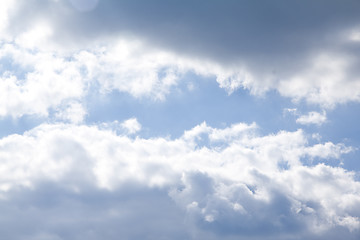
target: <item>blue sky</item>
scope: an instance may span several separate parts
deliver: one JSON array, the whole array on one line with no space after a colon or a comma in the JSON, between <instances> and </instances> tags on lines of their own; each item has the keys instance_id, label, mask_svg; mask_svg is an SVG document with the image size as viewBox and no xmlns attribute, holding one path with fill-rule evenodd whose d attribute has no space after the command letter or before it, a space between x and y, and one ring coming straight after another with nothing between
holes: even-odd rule
<instances>
[{"instance_id":1,"label":"blue sky","mask_svg":"<svg viewBox=\"0 0 360 240\"><path fill-rule=\"evenodd\" d=\"M360 22L358 1L214 1L46 0L5 0L0 3L0 183L1 235L9 239L188 239L358 239L360 235L360 113Z\"/></svg>"}]
</instances>

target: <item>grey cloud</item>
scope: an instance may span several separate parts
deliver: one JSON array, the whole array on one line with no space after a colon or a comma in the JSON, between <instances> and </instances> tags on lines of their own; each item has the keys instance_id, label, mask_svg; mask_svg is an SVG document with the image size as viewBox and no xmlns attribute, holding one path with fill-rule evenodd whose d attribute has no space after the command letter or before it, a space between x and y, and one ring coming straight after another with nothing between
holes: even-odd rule
<instances>
[{"instance_id":1,"label":"grey cloud","mask_svg":"<svg viewBox=\"0 0 360 240\"><path fill-rule=\"evenodd\" d=\"M184 1L180 2L159 0L155 1L123 1L100 0L98 6L92 12L80 13L73 9L67 1L54 2L44 1L27 1L26 5L20 13L22 17L16 20L21 21L43 15L53 18L59 26L58 33L64 37L72 37L72 41L77 41L82 38L94 38L102 36L124 33L139 35L157 45L186 52L190 54L194 53L224 60L253 59L260 62L270 60L298 56L310 50L328 47L334 48L335 39L333 34L348 28L360 24L360 18L358 14L360 3L352 0L342 1L286 1L280 0L268 2L258 1L227 1L226 3L219 1ZM13 24L11 28L19 28L22 24Z\"/></svg>"},{"instance_id":2,"label":"grey cloud","mask_svg":"<svg viewBox=\"0 0 360 240\"><path fill-rule=\"evenodd\" d=\"M196 172L187 174L186 187L176 192L170 194L178 203L186 205L187 213L191 218L191 223L197 227L197 239L209 238L214 239L274 239L337 239L341 236L351 239L356 239L360 234L358 230L351 232L347 231L345 227L336 227L325 230L321 230L317 233L310 233L308 228L316 228L323 220L319 213L323 210L320 204L310 201L301 203L305 206L312 208L316 212L308 212L304 211L294 212L293 206L295 200L279 189L274 188L274 182L269 178L264 185L270 195L269 201L256 198L256 189L253 193L248 186L241 184L227 185L223 182L217 185L215 180L205 174ZM219 189L224 188L228 188L230 194L222 197ZM200 192L197 185L205 186ZM240 204L241 207L235 208L233 203ZM209 221L208 216L214 216Z\"/></svg>"},{"instance_id":3,"label":"grey cloud","mask_svg":"<svg viewBox=\"0 0 360 240\"><path fill-rule=\"evenodd\" d=\"M16 35L28 28L37 19L46 19L51 21L55 31L51 39L60 46L66 46L73 49L90 48L104 41L110 42L119 37L128 37L141 40L147 43L149 48L165 49L190 58L210 60L232 69L233 73L226 77L233 81L235 86L248 88L255 93L262 90L277 89L282 95L296 100L305 99L309 102L331 107L338 103L360 100L359 73L358 69L360 46L359 42L348 40L351 31L359 31L360 21L360 4L357 0L337 1L290 1L278 0L269 2L259 1L183 1L179 2L159 0L155 1L100 0L94 10L85 12L76 10L69 1L22 1L23 7L19 7L10 20L9 31ZM255 78L248 79L240 74L244 68ZM218 79L220 86L229 88L223 81ZM323 80L334 76L338 79ZM341 60L332 64L328 61ZM340 90L344 94L337 94Z\"/></svg>"},{"instance_id":4,"label":"grey cloud","mask_svg":"<svg viewBox=\"0 0 360 240\"><path fill-rule=\"evenodd\" d=\"M176 196L168 193L169 188L149 188L135 182L127 182L114 191L103 190L94 187L84 188L79 192L69 189L66 183L61 184L50 181L44 181L36 185L33 189L21 187L8 191L6 199L0 199L0 209L2 213L0 217L0 229L4 238L17 240L30 239L61 239L78 240L86 238L92 240L105 239L144 239L148 240L167 239L191 239L195 240L206 239L218 240L251 239L338 239L338 237L354 240L358 237L358 229L351 233L345 227L334 227L319 234L308 232L306 214L295 214L291 209L291 199L276 190L272 191L270 202L255 199L253 194L242 185L230 185L233 195L230 200L240 202L248 212L234 211L228 200L216 192L219 185L214 184L215 180L205 174L194 172L188 174L188 190L179 188L180 194L186 194L189 202L199 200L199 206L182 208L177 201ZM204 215L215 213L216 217L214 221L210 222L205 220ZM316 208L316 204L308 203L311 207ZM187 203L183 198L180 204ZM198 188L207 184L203 190Z\"/></svg>"},{"instance_id":5,"label":"grey cloud","mask_svg":"<svg viewBox=\"0 0 360 240\"><path fill-rule=\"evenodd\" d=\"M129 182L115 192L90 188L77 193L67 188L66 184L61 185L45 181L37 185L35 189L15 189L8 192L6 200L0 200L0 208L3 213L0 217L2 237L15 240L30 239L65 239L74 240L87 239L91 240L106 239L146 239L150 240L161 239L190 239L183 222L184 212L175 206L174 202L169 198L165 189L149 189L138 184Z\"/></svg>"}]
</instances>

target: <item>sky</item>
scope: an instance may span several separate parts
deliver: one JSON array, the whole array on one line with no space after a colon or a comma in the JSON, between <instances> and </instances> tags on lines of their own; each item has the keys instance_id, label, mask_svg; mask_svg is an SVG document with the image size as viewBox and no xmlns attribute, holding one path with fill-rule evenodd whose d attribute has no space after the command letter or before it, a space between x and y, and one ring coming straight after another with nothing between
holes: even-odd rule
<instances>
[{"instance_id":1,"label":"sky","mask_svg":"<svg viewBox=\"0 0 360 240\"><path fill-rule=\"evenodd\" d=\"M360 239L360 2L356 0L292 0L261 1L257 0L182 0L1 0L0 8L0 239L29 240L127 239L132 240L233 240Z\"/></svg>"}]
</instances>

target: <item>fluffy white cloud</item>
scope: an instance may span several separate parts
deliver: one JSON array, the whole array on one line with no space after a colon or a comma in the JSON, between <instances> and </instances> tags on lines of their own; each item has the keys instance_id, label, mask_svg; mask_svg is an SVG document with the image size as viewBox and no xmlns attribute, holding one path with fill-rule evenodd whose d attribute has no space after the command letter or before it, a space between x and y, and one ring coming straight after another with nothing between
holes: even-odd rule
<instances>
[{"instance_id":1,"label":"fluffy white cloud","mask_svg":"<svg viewBox=\"0 0 360 240\"><path fill-rule=\"evenodd\" d=\"M303 115L299 116L296 120L296 123L303 124L303 125L307 125L314 124L319 126L326 122L327 118L326 116L326 112L324 110L322 113L311 111L313 112L309 112L307 115Z\"/></svg>"},{"instance_id":2,"label":"fluffy white cloud","mask_svg":"<svg viewBox=\"0 0 360 240\"><path fill-rule=\"evenodd\" d=\"M287 77L290 79L283 79L278 82L278 86L277 88L282 95L293 98L295 101L304 99L311 103L319 104L324 107L332 107L338 103L343 103L349 101L359 101L360 97L360 83L359 76L353 73L352 69L359 63L352 57L344 55L321 53L310 58L304 68L304 70L300 70Z\"/></svg>"},{"instance_id":3,"label":"fluffy white cloud","mask_svg":"<svg viewBox=\"0 0 360 240\"><path fill-rule=\"evenodd\" d=\"M126 120L122 123L121 124L122 128L124 128L129 134L133 134L136 133L141 130L141 125L137 120L136 118L131 118L127 120Z\"/></svg>"},{"instance_id":4,"label":"fluffy white cloud","mask_svg":"<svg viewBox=\"0 0 360 240\"><path fill-rule=\"evenodd\" d=\"M2 71L0 77L0 116L10 116L16 118L26 114L36 114L44 116L48 115L49 108L54 108L59 106L65 102L74 99L81 99L85 93L87 80L81 72L80 66L78 62L67 59L52 52L31 50L12 44L4 43L0 45L0 66Z\"/></svg>"},{"instance_id":5,"label":"fluffy white cloud","mask_svg":"<svg viewBox=\"0 0 360 240\"><path fill-rule=\"evenodd\" d=\"M338 158L352 149L341 144L327 143L308 145L305 135L301 130L290 132L282 131L272 135L260 136L255 125L237 124L225 129L215 129L203 123L184 133L182 137L176 139L156 138L145 139L140 137L132 138L126 135L117 135L115 131L98 127L67 124L42 125L22 135L10 135L0 140L0 158L2 162L0 172L1 208L8 208L5 214L21 216L24 224L32 218L49 217L47 211L53 211L64 228L62 232L46 223L42 233L24 228L15 232L28 231L29 235L42 234L62 238L67 234L72 239L77 239L75 230L71 227L72 212L76 210L75 218L83 236L94 222L86 217L101 214L92 236L96 236L102 232L109 232L113 225L105 226L114 218L122 228L126 224L127 219L138 219L144 211L149 215L140 218L146 228L151 228L151 222L161 216L174 222L164 224L170 227L178 226L175 234L161 230L160 220L155 221L153 227L166 238L177 238L182 230L191 239L220 239L239 239L252 236L256 239L262 239L265 234L271 239L287 239L288 235L324 239L335 230L354 240L359 233L360 213L360 183L355 180L355 173L326 165L326 158ZM126 196L135 203L126 202L127 210L116 203L118 196ZM307 158L323 159L319 165L307 166ZM133 228L124 232L122 237L131 237L137 230ZM17 212L18 208L33 209L32 214ZM51 189L55 189L49 203L47 199ZM101 207L93 207L98 198L102 199L99 203ZM168 214L163 215L164 207L168 208ZM158 202L147 203L151 199ZM148 203L151 210L146 209Z\"/></svg>"},{"instance_id":6,"label":"fluffy white cloud","mask_svg":"<svg viewBox=\"0 0 360 240\"><path fill-rule=\"evenodd\" d=\"M153 100L164 100L172 88L176 87L182 75L188 72L193 72L204 77L215 76L220 85L230 91L234 91L240 83L235 83L229 80L234 73L218 64L213 62L205 61L178 56L171 52L150 48L143 42L130 39L115 39L111 44L103 43L99 46L95 46L91 49L84 49L80 51L71 51L63 49L56 50L48 41L37 34L38 30L46 35L43 24L26 33L14 43L0 43L0 66L3 71L0 77L0 116L10 116L17 118L27 114L37 114L46 117L51 109L61 110L63 105L75 101L82 102L87 94L94 90L93 94L106 94L114 90L131 94L135 98L147 97ZM38 41L44 41L44 49L33 43ZM235 72L236 76L240 77L243 73ZM57 115L66 115L67 113Z\"/></svg>"}]
</instances>

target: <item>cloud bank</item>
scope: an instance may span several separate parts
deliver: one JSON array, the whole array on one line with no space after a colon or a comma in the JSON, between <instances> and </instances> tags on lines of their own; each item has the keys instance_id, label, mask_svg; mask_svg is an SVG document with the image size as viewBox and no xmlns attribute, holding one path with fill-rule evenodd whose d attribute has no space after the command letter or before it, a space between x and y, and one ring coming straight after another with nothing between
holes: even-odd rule
<instances>
[{"instance_id":1,"label":"cloud bank","mask_svg":"<svg viewBox=\"0 0 360 240\"><path fill-rule=\"evenodd\" d=\"M256 125L240 123L221 129L213 128L202 122L176 139L131 137L127 135L119 135L110 129L104 129L100 127L68 124L43 124L22 135L10 135L0 140L0 157L2 161L0 179L1 198L0 207L7 210L1 215L3 230L12 226L16 220L19 227L17 231L6 230L7 236L13 239L23 239L25 235L30 239L78 239L82 238L97 239L102 235L110 239L125 238L162 239L220 239L276 239L324 239L335 234L341 234L349 239L356 239L360 230L360 184L356 179L355 173L327 165L327 158L340 159L342 155L352 151L350 147L329 142L310 145L303 131L288 132L282 131L276 134L263 136L259 135ZM319 164L309 165L313 158L321 159ZM35 227L32 219L38 219Z\"/></svg>"}]
</instances>

